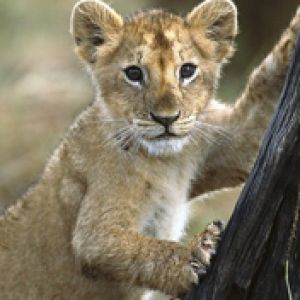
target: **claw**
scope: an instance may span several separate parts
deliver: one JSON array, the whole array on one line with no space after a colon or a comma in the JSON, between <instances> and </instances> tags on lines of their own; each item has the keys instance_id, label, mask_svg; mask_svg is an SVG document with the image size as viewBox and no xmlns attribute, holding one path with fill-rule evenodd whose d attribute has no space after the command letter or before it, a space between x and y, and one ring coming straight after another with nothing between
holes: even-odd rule
<instances>
[{"instance_id":1,"label":"claw","mask_svg":"<svg viewBox=\"0 0 300 300\"><path fill-rule=\"evenodd\" d=\"M205 269L199 269L197 273L199 278L203 278L207 273L207 270Z\"/></svg>"},{"instance_id":2,"label":"claw","mask_svg":"<svg viewBox=\"0 0 300 300\"><path fill-rule=\"evenodd\" d=\"M192 250L193 259L190 262L191 267L197 272L199 278L204 276L207 272L207 269L209 266L213 257L215 256L216 252L217 245L224 228L224 223L220 221L215 221L208 225L207 225L206 229L199 235L195 238Z\"/></svg>"},{"instance_id":3,"label":"claw","mask_svg":"<svg viewBox=\"0 0 300 300\"><path fill-rule=\"evenodd\" d=\"M213 220L213 225L217 226L222 232L224 228L225 227L224 222L223 222L219 220L215 220L214 222Z\"/></svg>"}]
</instances>

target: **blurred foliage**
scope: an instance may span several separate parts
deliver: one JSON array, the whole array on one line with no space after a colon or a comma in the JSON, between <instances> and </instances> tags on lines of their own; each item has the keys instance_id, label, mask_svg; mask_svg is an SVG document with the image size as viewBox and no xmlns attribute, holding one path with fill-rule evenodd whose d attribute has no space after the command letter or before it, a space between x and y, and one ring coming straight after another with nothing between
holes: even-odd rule
<instances>
[{"instance_id":1,"label":"blurred foliage","mask_svg":"<svg viewBox=\"0 0 300 300\"><path fill-rule=\"evenodd\" d=\"M82 67L72 52L73 43L69 33L69 15L74 2L69 0L25 0L0 0L0 147L0 208L9 204L38 178L46 161L65 130L76 114L92 100L92 89L87 76L82 71ZM226 101L232 101L240 92L247 76L253 67L267 52L275 42L282 30L286 27L298 4L298 0L275 0L271 1L261 0L235 0L239 10L240 34L237 43L238 54L233 58L231 66L226 66L219 95ZM113 0L109 3L123 14L129 14L140 9L160 7L185 15L195 5L200 1L193 0ZM203 220L208 221L215 213L217 207L213 203L202 212L207 215ZM225 201L223 210L219 212L219 217L228 217L233 201Z\"/></svg>"}]
</instances>

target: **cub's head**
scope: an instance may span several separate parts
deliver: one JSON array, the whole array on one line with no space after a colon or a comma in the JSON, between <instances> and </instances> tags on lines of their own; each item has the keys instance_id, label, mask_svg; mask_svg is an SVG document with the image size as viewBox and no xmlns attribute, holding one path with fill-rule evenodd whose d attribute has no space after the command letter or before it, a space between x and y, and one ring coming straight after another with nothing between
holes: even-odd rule
<instances>
[{"instance_id":1,"label":"cub's head","mask_svg":"<svg viewBox=\"0 0 300 300\"><path fill-rule=\"evenodd\" d=\"M106 4L98 0L83 0L76 4L73 10L71 21L71 31L75 39L77 53L88 67L101 94L98 101L106 122L115 123L113 138L117 140L124 149L132 147L145 149L150 155L165 155L181 151L184 145L191 140L193 131L197 126L199 118L213 96L221 66L233 54L233 40L237 32L237 13L234 4L229 0L207 0L196 7L184 18L159 10L153 10L146 13L140 13L128 19L124 19Z\"/></svg>"}]
</instances>

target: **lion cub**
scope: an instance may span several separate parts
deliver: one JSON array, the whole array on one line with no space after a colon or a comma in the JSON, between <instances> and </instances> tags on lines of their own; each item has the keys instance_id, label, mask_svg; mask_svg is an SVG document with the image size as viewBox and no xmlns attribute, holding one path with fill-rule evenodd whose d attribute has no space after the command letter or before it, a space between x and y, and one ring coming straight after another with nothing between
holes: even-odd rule
<instances>
[{"instance_id":1,"label":"lion cub","mask_svg":"<svg viewBox=\"0 0 300 300\"><path fill-rule=\"evenodd\" d=\"M253 73L243 95L233 106L225 106L213 100L222 65L233 54L233 41L237 31L237 11L231 0L206 0L184 18L159 10L153 10L125 20L102 1L86 0L76 4L72 12L71 27L79 57L84 61L92 76L97 92L96 101L80 115L52 156L39 183L10 208L0 220L0 299L67 299L139 299L146 289L159 290L169 295L178 296L188 291L206 271L223 226L218 222L212 223L187 246L177 242L182 235L188 215L186 203L190 193L196 194L226 186L232 186L244 181L250 169L264 131L280 92L300 22L300 14L296 16L273 51Z\"/></svg>"}]
</instances>

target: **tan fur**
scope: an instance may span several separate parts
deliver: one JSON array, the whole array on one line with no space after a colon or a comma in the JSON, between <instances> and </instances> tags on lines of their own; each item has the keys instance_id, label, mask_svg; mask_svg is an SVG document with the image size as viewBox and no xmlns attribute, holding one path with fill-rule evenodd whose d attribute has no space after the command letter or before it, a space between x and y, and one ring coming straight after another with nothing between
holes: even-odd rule
<instances>
[{"instance_id":1,"label":"tan fur","mask_svg":"<svg viewBox=\"0 0 300 300\"><path fill-rule=\"evenodd\" d=\"M39 183L20 199L16 205L8 209L0 221L0 299L138 299L145 289L157 289L174 296L186 292L197 280L197 271L205 271L217 242L221 227L217 224L209 225L204 233L197 237L187 246L177 242L183 232L186 219L186 202L191 189L191 180L197 178L192 193L196 194L226 186L232 186L244 181L249 172L265 128L276 104L300 23L299 12L270 55L251 76L245 91L234 106L224 106L213 100L221 66L233 53L232 41L237 31L235 6L228 0L208 0L198 6L184 19L159 10L137 15L125 21L106 4L93 0L78 2L72 13L71 30L75 38L77 52L91 73L97 90L97 100L79 116L51 158ZM123 70L129 65L141 65L148 74L142 87L134 87L125 80ZM177 78L177 68L188 61L198 65L199 73L186 87ZM175 115L180 110L180 117L168 130L178 137L156 139L165 132L164 127L151 119L150 113L166 117Z\"/></svg>"}]
</instances>

